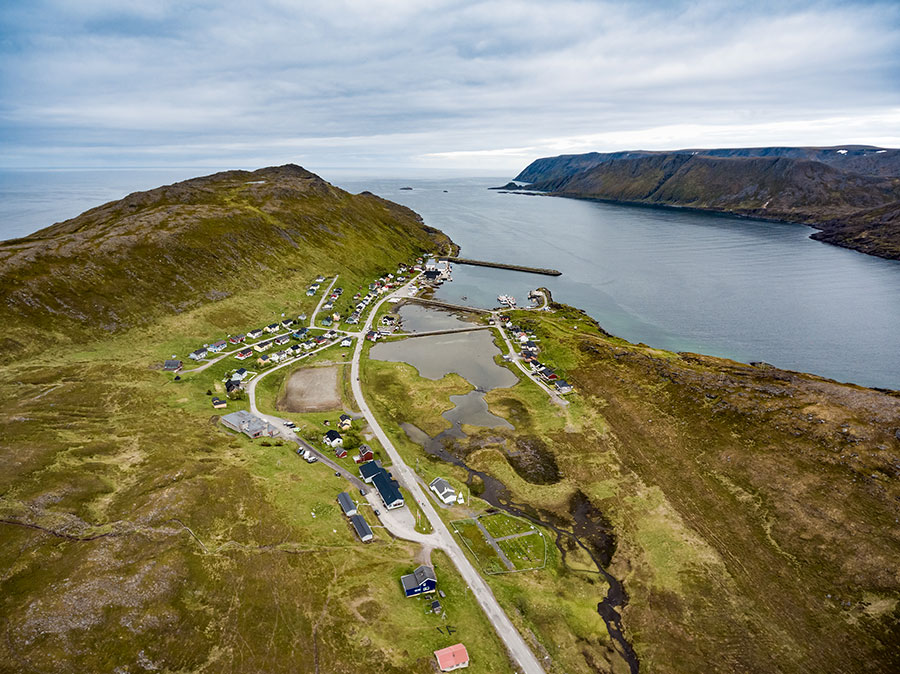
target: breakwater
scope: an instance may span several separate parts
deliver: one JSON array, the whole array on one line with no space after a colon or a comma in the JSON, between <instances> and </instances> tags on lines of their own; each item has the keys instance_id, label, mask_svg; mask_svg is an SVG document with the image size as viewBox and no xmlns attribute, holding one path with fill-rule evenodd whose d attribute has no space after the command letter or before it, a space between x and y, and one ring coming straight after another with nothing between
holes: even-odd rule
<instances>
[{"instance_id":1,"label":"breakwater","mask_svg":"<svg viewBox=\"0 0 900 674\"><path fill-rule=\"evenodd\" d=\"M451 256L440 256L439 260L446 260L453 263L477 266L489 267L553 276L561 276L563 272L553 269L532 267L495 262L470 259Z\"/></svg>"},{"instance_id":2,"label":"breakwater","mask_svg":"<svg viewBox=\"0 0 900 674\"><path fill-rule=\"evenodd\" d=\"M454 310L477 313L491 314L490 310L474 307L454 304L441 301L415 297L403 298L402 303L417 303L422 305Z\"/></svg>"}]
</instances>

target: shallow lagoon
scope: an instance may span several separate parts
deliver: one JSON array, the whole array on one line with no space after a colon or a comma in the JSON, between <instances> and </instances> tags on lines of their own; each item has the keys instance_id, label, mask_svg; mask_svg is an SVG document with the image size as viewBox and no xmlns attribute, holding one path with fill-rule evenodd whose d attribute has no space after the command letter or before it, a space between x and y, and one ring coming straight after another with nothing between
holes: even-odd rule
<instances>
[{"instance_id":1,"label":"shallow lagoon","mask_svg":"<svg viewBox=\"0 0 900 674\"><path fill-rule=\"evenodd\" d=\"M475 426L513 428L506 420L489 412L484 396L485 392L494 388L506 388L516 384L519 380L512 372L496 364L493 359L501 352L493 342L492 331L475 331L463 333L429 336L379 343L371 348L370 358L392 362L405 362L415 367L422 377L437 380L450 373L457 373L472 384L476 389L466 394L449 397L457 406L442 415L457 428L464 424ZM429 313L443 313L425 309Z\"/></svg>"}]
</instances>

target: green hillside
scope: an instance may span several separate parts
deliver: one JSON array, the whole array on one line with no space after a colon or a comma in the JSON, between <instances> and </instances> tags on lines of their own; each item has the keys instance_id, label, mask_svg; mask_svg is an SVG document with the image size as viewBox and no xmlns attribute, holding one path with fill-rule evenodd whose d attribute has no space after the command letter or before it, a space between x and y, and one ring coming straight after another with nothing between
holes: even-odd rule
<instances>
[{"instance_id":1,"label":"green hillside","mask_svg":"<svg viewBox=\"0 0 900 674\"><path fill-rule=\"evenodd\" d=\"M148 324L165 315L181 313L299 272L342 268L350 272L370 270L447 242L410 210L367 193L352 196L298 166L290 165L253 171L228 171L130 195L25 237L0 243L0 291L7 300L0 306L0 319L7 327L1 348L9 354L45 348L48 343L71 343ZM38 340L34 328L41 328Z\"/></svg>"}]
</instances>

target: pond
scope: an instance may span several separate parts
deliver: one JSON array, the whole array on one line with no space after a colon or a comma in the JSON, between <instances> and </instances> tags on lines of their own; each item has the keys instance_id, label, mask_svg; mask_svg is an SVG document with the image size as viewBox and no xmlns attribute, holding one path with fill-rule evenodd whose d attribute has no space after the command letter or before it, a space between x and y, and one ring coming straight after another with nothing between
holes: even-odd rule
<instances>
[{"instance_id":1,"label":"pond","mask_svg":"<svg viewBox=\"0 0 900 674\"><path fill-rule=\"evenodd\" d=\"M442 415L460 432L463 424L493 428L513 428L508 421L489 412L484 394L491 389L511 387L519 381L516 375L494 362L494 357L502 353L493 341L493 332L485 330L471 332L420 337L376 344L370 351L370 358L392 362L405 362L415 367L422 377L437 380L450 373L457 373L473 385L476 389L464 395L451 396L450 399L456 406ZM419 307L415 307L420 318L426 314L420 312L439 314L445 313Z\"/></svg>"}]
</instances>

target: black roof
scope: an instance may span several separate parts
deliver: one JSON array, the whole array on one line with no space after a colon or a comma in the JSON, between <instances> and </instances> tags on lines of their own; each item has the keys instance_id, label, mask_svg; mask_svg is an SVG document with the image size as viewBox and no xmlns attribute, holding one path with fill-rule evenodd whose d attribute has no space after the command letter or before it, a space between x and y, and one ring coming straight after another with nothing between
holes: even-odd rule
<instances>
[{"instance_id":1,"label":"black roof","mask_svg":"<svg viewBox=\"0 0 900 674\"><path fill-rule=\"evenodd\" d=\"M386 471L383 470L374 476L373 480L373 484L379 492L384 504L389 505L398 501L403 501L403 498L395 481L390 478Z\"/></svg>"},{"instance_id":2,"label":"black roof","mask_svg":"<svg viewBox=\"0 0 900 674\"><path fill-rule=\"evenodd\" d=\"M358 514L350 516L350 520L354 527L358 536L362 539L368 538L373 536L373 532L364 518Z\"/></svg>"},{"instance_id":3,"label":"black roof","mask_svg":"<svg viewBox=\"0 0 900 674\"><path fill-rule=\"evenodd\" d=\"M338 494L337 499L341 507L345 514L348 514L357 510L356 505L351 498L348 493L342 492Z\"/></svg>"},{"instance_id":4,"label":"black roof","mask_svg":"<svg viewBox=\"0 0 900 674\"><path fill-rule=\"evenodd\" d=\"M326 432L325 436L329 441L333 441L337 439L341 438L341 434L332 429Z\"/></svg>"},{"instance_id":5,"label":"black roof","mask_svg":"<svg viewBox=\"0 0 900 674\"><path fill-rule=\"evenodd\" d=\"M381 461L375 460L376 461L371 461L361 464L360 469L360 473L364 479L367 479L373 477L384 470L381 465Z\"/></svg>"}]
</instances>

